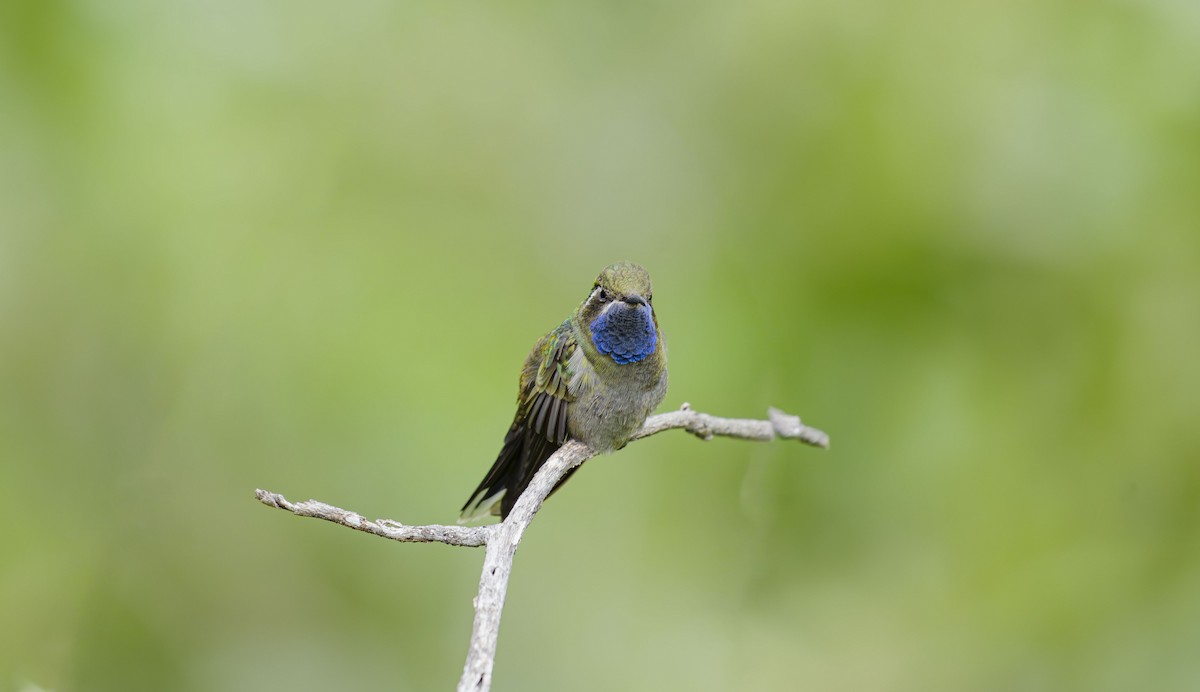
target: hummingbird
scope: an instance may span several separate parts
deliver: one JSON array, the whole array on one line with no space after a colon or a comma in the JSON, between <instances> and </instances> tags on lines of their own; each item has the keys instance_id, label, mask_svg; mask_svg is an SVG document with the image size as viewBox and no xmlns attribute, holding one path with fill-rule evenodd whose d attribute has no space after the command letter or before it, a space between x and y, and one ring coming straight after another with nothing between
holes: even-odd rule
<instances>
[{"instance_id":1,"label":"hummingbird","mask_svg":"<svg viewBox=\"0 0 1200 692\"><path fill-rule=\"evenodd\" d=\"M646 269L636 264L622 261L603 268L587 296L572 315L538 341L526 359L520 374L516 413L496 461L461 510L459 524L491 514L505 519L537 471L569 439L579 440L601 454L622 448L664 398L668 384L665 345L653 307L651 279ZM574 468L557 483L556 490L575 472Z\"/></svg>"}]
</instances>

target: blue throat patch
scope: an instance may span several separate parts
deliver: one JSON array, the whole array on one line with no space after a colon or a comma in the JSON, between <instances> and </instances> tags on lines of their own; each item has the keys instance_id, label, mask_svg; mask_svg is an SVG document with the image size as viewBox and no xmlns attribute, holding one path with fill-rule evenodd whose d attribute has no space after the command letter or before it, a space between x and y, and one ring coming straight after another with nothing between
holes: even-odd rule
<instances>
[{"instance_id":1,"label":"blue throat patch","mask_svg":"<svg viewBox=\"0 0 1200 692\"><path fill-rule=\"evenodd\" d=\"M657 334L649 308L638 306L627 306L615 305L590 323L593 343L601 353L610 356L617 364L627 364L639 362L654 352L657 342Z\"/></svg>"}]
</instances>

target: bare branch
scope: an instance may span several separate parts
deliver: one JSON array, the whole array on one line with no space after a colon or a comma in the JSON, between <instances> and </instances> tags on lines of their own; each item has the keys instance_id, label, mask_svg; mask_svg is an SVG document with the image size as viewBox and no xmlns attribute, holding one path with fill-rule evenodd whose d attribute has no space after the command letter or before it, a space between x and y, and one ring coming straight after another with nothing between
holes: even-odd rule
<instances>
[{"instance_id":1,"label":"bare branch","mask_svg":"<svg viewBox=\"0 0 1200 692\"><path fill-rule=\"evenodd\" d=\"M467 547L478 547L486 544L489 534L494 531L494 526L474 527L435 525L411 526L385 519L370 521L356 513L314 500L292 503L279 494L257 489L256 496L263 504L288 511L298 516L319 518L360 531L402 542L435 542Z\"/></svg>"},{"instance_id":2,"label":"bare branch","mask_svg":"<svg viewBox=\"0 0 1200 692\"><path fill-rule=\"evenodd\" d=\"M497 530L488 541L478 592L475 602L475 616L468 654L457 690L461 692L486 692L490 687L502 611L515 552L525 530L547 497L561 478L570 470L597 454L592 449L577 441L570 440L547 460L518 499L506 519L495 526Z\"/></svg>"},{"instance_id":3,"label":"bare branch","mask_svg":"<svg viewBox=\"0 0 1200 692\"><path fill-rule=\"evenodd\" d=\"M680 410L656 415L649 418L633 439L640 439L666 430L681 428L705 440L711 440L714 435L748 440L769 441L777 437L783 439L796 439L806 444L822 448L829 448L829 436L821 430L804 425L799 417L790 415L772 407L768 409L769 420L720 418L693 410L689 403L684 403Z\"/></svg>"},{"instance_id":4,"label":"bare branch","mask_svg":"<svg viewBox=\"0 0 1200 692\"><path fill-rule=\"evenodd\" d=\"M313 500L293 504L278 494L258 489L255 496L266 505L284 509L300 516L316 517L361 531L403 542L436 542L469 547L486 546L478 593L474 600L475 615L471 641L457 692L487 692L490 687L502 612L515 553L525 530L549 494L568 471L597 454L581 442L570 440L552 455L535 475L504 521L491 526L471 527L436 525L410 526L389 520L368 521L359 514ZM718 436L750 440L795 439L810 445L825 448L829 447L829 436L821 430L804 425L799 418L773 408L769 409L769 420L721 418L695 411L685 402L680 410L652 416L632 439L640 439L669 429L684 429L706 441Z\"/></svg>"}]
</instances>

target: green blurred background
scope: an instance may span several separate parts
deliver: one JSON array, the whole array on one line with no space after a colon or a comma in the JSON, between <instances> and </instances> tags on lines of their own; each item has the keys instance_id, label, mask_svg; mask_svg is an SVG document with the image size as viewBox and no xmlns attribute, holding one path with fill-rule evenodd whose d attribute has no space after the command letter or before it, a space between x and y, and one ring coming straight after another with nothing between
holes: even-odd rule
<instances>
[{"instance_id":1,"label":"green blurred background","mask_svg":"<svg viewBox=\"0 0 1200 692\"><path fill-rule=\"evenodd\" d=\"M535 340L573 310L605 263L632 258L651 269L672 371L666 409L687 401L716 415L759 416L775 404L832 433L833 450L661 435L589 464L535 521L518 555L495 670L496 690L1200 690L1200 5L1190 1L778 2L194 2L5 0L0 10L0 690L450 690L461 672L482 552L441 546L399 545L262 507L252 497L256 486L412 523L448 523L494 458L512 414L518 367Z\"/></svg>"}]
</instances>

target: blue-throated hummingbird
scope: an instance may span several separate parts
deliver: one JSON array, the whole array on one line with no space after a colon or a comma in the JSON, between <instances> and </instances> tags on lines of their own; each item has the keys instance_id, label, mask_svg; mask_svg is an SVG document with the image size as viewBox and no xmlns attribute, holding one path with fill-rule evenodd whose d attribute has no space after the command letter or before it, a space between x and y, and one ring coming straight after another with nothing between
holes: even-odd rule
<instances>
[{"instance_id":1,"label":"blue-throated hummingbird","mask_svg":"<svg viewBox=\"0 0 1200 692\"><path fill-rule=\"evenodd\" d=\"M569 438L579 440L598 452L609 452L623 447L665 397L668 381L665 346L653 307L650 274L639 265L625 262L610 265L601 272L589 294L570 317L538 341L524 363L520 376L516 415L506 435L498 458L463 508L460 523L491 514L506 517L539 468ZM574 468L559 483L559 487L574 472Z\"/></svg>"}]
</instances>

